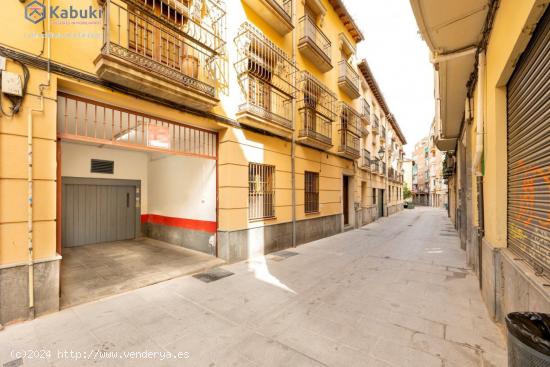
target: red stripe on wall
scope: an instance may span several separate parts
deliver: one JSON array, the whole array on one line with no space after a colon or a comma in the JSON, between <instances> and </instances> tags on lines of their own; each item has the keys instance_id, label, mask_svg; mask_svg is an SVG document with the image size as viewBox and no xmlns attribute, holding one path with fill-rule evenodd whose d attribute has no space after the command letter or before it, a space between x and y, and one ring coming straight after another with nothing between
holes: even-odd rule
<instances>
[{"instance_id":1,"label":"red stripe on wall","mask_svg":"<svg viewBox=\"0 0 550 367\"><path fill-rule=\"evenodd\" d=\"M182 218L169 217L160 215L152 214L141 214L141 223L150 223L182 228L203 231L211 233L216 233L216 222L199 220Z\"/></svg>"}]
</instances>

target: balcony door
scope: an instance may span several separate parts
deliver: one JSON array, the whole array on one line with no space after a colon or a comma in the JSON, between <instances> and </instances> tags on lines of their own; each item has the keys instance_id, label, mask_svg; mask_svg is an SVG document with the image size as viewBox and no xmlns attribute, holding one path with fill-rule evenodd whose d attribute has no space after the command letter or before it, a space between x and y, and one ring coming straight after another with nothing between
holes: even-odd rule
<instances>
[{"instance_id":1,"label":"balcony door","mask_svg":"<svg viewBox=\"0 0 550 367\"><path fill-rule=\"evenodd\" d=\"M307 108L304 115L305 121L304 125L306 130L316 132L317 128L316 124L317 122L316 113L317 105L321 92L319 88L312 80L308 79L305 81L304 94L304 106Z\"/></svg>"},{"instance_id":2,"label":"balcony door","mask_svg":"<svg viewBox=\"0 0 550 367\"><path fill-rule=\"evenodd\" d=\"M135 7L128 6L128 48L133 51L182 72L191 77L197 78L199 63L197 52L186 44L182 36L178 33L164 25L153 17L149 17L143 12L136 12ZM149 1L147 5L151 8L150 11L157 17L162 18L171 23L178 28L183 29L188 20L182 12L159 1L155 2Z\"/></svg>"},{"instance_id":3,"label":"balcony door","mask_svg":"<svg viewBox=\"0 0 550 367\"><path fill-rule=\"evenodd\" d=\"M346 108L342 108L340 119L341 119L341 135L340 133L341 139L341 146L346 147L347 147L348 137L348 124L349 112Z\"/></svg>"},{"instance_id":4,"label":"balcony door","mask_svg":"<svg viewBox=\"0 0 550 367\"><path fill-rule=\"evenodd\" d=\"M268 56L272 53L268 50L266 50L257 42L252 42L249 51L248 67L249 79L248 84L249 102L254 105L268 112L272 112L272 102L271 97L272 93L271 88L272 88L271 84L275 60L274 60Z\"/></svg>"}]
</instances>

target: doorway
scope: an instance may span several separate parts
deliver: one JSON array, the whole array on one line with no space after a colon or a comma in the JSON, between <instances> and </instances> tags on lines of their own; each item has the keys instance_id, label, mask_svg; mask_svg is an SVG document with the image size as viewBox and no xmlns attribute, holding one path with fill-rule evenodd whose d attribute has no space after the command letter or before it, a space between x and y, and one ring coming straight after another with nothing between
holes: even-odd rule
<instances>
[{"instance_id":1,"label":"doorway","mask_svg":"<svg viewBox=\"0 0 550 367\"><path fill-rule=\"evenodd\" d=\"M348 176L343 176L343 188L342 186L343 194L343 208L344 226L349 226L350 222L349 221L349 180Z\"/></svg>"},{"instance_id":2,"label":"doorway","mask_svg":"<svg viewBox=\"0 0 550 367\"><path fill-rule=\"evenodd\" d=\"M383 217L384 215L384 189L378 189L378 215L379 217Z\"/></svg>"}]
</instances>

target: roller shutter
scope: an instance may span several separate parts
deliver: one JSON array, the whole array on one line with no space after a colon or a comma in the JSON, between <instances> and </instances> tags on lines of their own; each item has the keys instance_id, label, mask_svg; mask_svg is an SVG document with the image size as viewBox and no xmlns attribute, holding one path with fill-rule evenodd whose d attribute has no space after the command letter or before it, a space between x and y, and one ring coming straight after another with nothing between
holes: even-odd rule
<instances>
[{"instance_id":1,"label":"roller shutter","mask_svg":"<svg viewBox=\"0 0 550 367\"><path fill-rule=\"evenodd\" d=\"M507 96L508 176L508 188L507 201L508 205L507 224L508 247L535 268L535 271L550 278L550 112L550 12L547 10L537 27L528 47L523 54L508 84Z\"/></svg>"}]
</instances>

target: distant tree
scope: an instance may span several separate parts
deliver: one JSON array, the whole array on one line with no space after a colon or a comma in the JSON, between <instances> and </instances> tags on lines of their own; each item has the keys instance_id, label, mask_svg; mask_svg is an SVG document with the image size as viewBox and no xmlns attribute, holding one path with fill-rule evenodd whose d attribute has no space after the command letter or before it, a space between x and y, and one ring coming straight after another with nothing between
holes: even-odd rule
<instances>
[{"instance_id":1,"label":"distant tree","mask_svg":"<svg viewBox=\"0 0 550 367\"><path fill-rule=\"evenodd\" d=\"M403 189L403 195L404 199L408 199L412 197L412 194L409 188L408 187L407 183L405 181Z\"/></svg>"}]
</instances>

